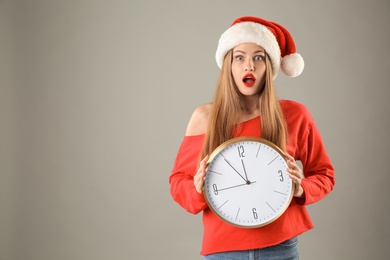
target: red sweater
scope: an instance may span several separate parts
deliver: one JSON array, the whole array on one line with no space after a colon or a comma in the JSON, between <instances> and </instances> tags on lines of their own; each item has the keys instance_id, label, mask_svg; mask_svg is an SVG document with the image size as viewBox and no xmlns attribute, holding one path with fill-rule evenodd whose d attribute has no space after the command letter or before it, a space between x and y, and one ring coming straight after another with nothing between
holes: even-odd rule
<instances>
[{"instance_id":1,"label":"red sweater","mask_svg":"<svg viewBox=\"0 0 390 260\"><path fill-rule=\"evenodd\" d=\"M335 182L333 167L325 149L322 139L312 117L306 108L297 102L282 100L280 102L288 128L288 137L287 152L302 163L305 178L302 181L305 197L301 199L294 198L288 208L282 216L270 224L263 227L252 229L246 229L233 226L224 222L219 218L208 208L204 196L196 191L193 181L193 177L197 170L199 157L203 146L205 135L185 136L180 147L169 181L171 186L171 194L174 200L190 213L196 214L203 211L204 232L201 255L236 250L246 250L266 247L278 244L313 228L312 223L305 206L321 199L332 190ZM261 137L260 129L261 119L257 117L240 124L233 137L242 136L248 136Z\"/></svg>"}]
</instances>

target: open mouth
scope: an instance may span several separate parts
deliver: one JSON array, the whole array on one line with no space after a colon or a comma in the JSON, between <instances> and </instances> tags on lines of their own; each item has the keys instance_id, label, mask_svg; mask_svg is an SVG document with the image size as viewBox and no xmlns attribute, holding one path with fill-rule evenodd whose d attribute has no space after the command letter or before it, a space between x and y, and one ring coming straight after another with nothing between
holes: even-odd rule
<instances>
[{"instance_id":1,"label":"open mouth","mask_svg":"<svg viewBox=\"0 0 390 260\"><path fill-rule=\"evenodd\" d=\"M243 78L242 80L245 86L250 87L252 87L255 83L256 79L254 75L252 74L246 74Z\"/></svg>"}]
</instances>

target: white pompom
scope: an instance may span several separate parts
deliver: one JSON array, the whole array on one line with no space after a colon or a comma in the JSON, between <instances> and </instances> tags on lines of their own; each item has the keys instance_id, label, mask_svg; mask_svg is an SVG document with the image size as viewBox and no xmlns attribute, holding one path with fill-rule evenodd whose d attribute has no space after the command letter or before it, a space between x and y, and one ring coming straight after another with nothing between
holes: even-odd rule
<instances>
[{"instance_id":1,"label":"white pompom","mask_svg":"<svg viewBox=\"0 0 390 260\"><path fill-rule=\"evenodd\" d=\"M285 74L290 77L294 77L299 76L302 72L304 68L304 61L301 55L297 53L293 53L285 56L282 59L281 65L281 69L284 73Z\"/></svg>"}]
</instances>

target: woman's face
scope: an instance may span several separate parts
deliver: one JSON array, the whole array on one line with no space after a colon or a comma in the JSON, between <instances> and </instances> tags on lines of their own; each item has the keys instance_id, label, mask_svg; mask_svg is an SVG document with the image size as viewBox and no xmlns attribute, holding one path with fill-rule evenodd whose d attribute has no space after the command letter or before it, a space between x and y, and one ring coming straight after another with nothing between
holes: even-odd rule
<instances>
[{"instance_id":1,"label":"woman's face","mask_svg":"<svg viewBox=\"0 0 390 260\"><path fill-rule=\"evenodd\" d=\"M233 78L239 90L243 95L248 96L252 96L258 94L264 84L266 72L265 53L264 49L258 45L251 43L245 43L238 46L233 49L233 58L231 67Z\"/></svg>"}]
</instances>

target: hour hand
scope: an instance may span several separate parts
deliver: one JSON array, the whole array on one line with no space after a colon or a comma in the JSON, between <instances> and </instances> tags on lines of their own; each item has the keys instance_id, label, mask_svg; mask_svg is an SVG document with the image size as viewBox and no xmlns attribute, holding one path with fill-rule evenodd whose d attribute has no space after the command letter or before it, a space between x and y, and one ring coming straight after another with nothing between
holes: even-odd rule
<instances>
[{"instance_id":1,"label":"hour hand","mask_svg":"<svg viewBox=\"0 0 390 260\"><path fill-rule=\"evenodd\" d=\"M242 164L246 179L246 183L249 184L251 183L248 178L244 163L243 159L241 159Z\"/></svg>"}]
</instances>

